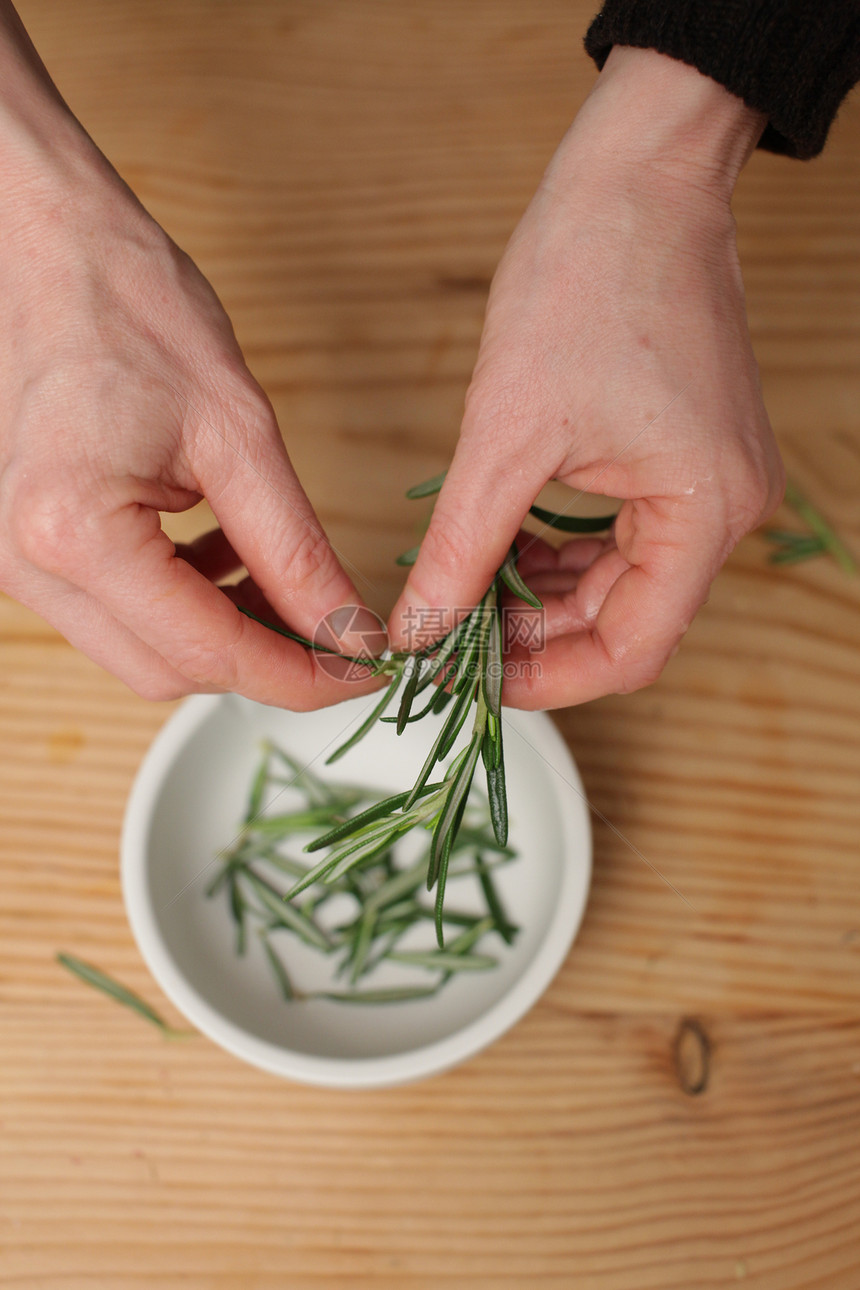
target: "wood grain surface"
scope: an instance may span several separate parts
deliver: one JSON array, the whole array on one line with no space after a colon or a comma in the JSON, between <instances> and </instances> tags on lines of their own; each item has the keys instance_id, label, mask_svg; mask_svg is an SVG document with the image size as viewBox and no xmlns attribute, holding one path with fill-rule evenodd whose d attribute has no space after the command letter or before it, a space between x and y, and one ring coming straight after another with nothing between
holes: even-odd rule
<instances>
[{"instance_id":1,"label":"wood grain surface","mask_svg":"<svg viewBox=\"0 0 860 1290\"><path fill-rule=\"evenodd\" d=\"M465 1067L412 1088L359 1094L313 1091L254 1071L201 1038L176 1045L63 973L53 959L60 948L94 961L176 1018L143 967L122 911L116 851L124 803L141 756L171 708L137 699L24 608L0 599L0 1284L25 1290L291 1290L569 1287L573 1290L855 1290L860 1284L860 747L860 584L825 559L781 572L767 565L764 539L754 534L735 552L678 654L654 688L558 714L595 809L595 883L581 937L546 996L510 1034ZM579 0L476 0L76 0L21 0L21 13L67 100L152 212L209 276L226 304L251 365L273 400L295 464L334 541L367 576L371 603L387 610L399 585L391 557L416 539L404 486L444 466L454 443L490 278L508 236L595 73L580 47L592 6ZM860 102L846 104L824 157L808 165L756 154L742 177L735 203L753 336L769 406L792 475L860 551ZM170 525L183 537L207 525L202 507Z\"/></svg>"}]
</instances>

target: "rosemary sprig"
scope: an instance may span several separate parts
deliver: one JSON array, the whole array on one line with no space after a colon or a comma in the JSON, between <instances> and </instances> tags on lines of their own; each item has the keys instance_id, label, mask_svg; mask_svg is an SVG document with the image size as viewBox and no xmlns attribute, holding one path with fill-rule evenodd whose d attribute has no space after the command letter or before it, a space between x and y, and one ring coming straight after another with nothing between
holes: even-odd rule
<instances>
[{"instance_id":1,"label":"rosemary sprig","mask_svg":"<svg viewBox=\"0 0 860 1290\"><path fill-rule=\"evenodd\" d=\"M764 531L765 538L775 545L768 561L773 564L787 564L800 562L824 554L830 554L848 575L856 575L858 571L857 562L842 540L825 518L800 491L792 481L788 481L784 500L809 527L807 531L799 531L771 528Z\"/></svg>"},{"instance_id":2,"label":"rosemary sprig","mask_svg":"<svg viewBox=\"0 0 860 1290\"><path fill-rule=\"evenodd\" d=\"M288 895L292 899L317 883L338 883L390 851L400 838L420 826L432 832L427 865L427 889L436 888L434 918L440 951L444 944L444 901L450 856L455 852L479 758L483 762L495 847L504 850L509 832L502 727L503 651L501 624L501 601L505 588L533 608L541 609L541 601L526 585L517 567L518 553L515 543L478 605L453 626L443 638L413 652L392 652L380 659L350 659L365 664L373 674L391 677L388 686L367 718L327 759L331 764L355 746L379 720L395 724L397 735L428 714L446 713L411 791L389 797L357 815L334 821L334 826L307 846L306 852L328 847L327 855L299 876ZM616 516L574 517L533 506L530 512L543 523L565 532L594 533L610 528ZM472 722L468 740L440 780L431 785L429 781L454 748L471 714ZM437 495L445 479L444 472L408 490L407 498L423 498ZM333 652L284 629L274 629L309 648ZM417 547L398 558L398 564L411 565L417 556ZM417 697L430 688L430 697L414 712ZM396 716L385 715L397 694L399 698Z\"/></svg>"}]
</instances>

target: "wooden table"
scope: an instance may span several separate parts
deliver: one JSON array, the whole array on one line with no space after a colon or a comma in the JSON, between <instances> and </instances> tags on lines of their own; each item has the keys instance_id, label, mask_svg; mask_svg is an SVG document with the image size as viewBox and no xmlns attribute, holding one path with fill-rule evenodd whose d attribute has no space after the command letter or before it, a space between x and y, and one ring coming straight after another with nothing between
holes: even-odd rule
<instances>
[{"instance_id":1,"label":"wooden table","mask_svg":"<svg viewBox=\"0 0 860 1290\"><path fill-rule=\"evenodd\" d=\"M116 849L124 802L142 753L171 709L135 698L18 605L0 602L0 988L2 995L0 1226L4 1286L52 1290L288 1290L572 1287L576 1290L707 1290L739 1284L770 1290L854 1290L860 1283L860 803L858 797L860 585L824 559L782 572L767 566L764 540L752 535L735 552L677 657L654 688L558 715L595 807L595 884L583 930L560 976L526 1019L485 1054L449 1075L403 1090L348 1095L293 1086L245 1066L203 1039L176 1045L65 974L53 958L63 948L95 961L175 1017L143 967L121 908ZM379 610L393 600L392 555L411 542L413 518L402 487L444 465L453 445L492 269L553 148L594 78L579 43L592 7L581 1L352 0L21 0L22 14L60 87L106 153L221 293L252 366L273 399L296 465L334 540L374 580ZM742 178L736 204L752 328L770 409L793 475L860 552L860 100L844 107L825 157L807 166L757 154Z\"/></svg>"}]
</instances>

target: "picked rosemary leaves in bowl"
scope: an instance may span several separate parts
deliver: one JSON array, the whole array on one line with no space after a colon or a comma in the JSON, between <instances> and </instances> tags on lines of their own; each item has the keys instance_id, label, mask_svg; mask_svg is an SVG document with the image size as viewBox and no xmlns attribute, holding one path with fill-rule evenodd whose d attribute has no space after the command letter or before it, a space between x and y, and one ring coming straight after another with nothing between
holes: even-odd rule
<instances>
[{"instance_id":1,"label":"picked rosemary leaves in bowl","mask_svg":"<svg viewBox=\"0 0 860 1290\"><path fill-rule=\"evenodd\" d=\"M268 741L252 781L245 815L236 841L221 858L221 866L206 893L227 900L235 927L235 949L244 955L250 935L258 936L282 996L289 1001L316 997L353 1004L396 1003L435 996L455 974L491 971L498 963L498 947L511 944L518 929L508 918L496 888L494 869L513 860L515 852L495 837L487 801L468 803L462 813L461 825L449 851L449 879L476 877L486 906L479 912L446 907L440 917L451 935L442 949L425 935L437 920L437 911L424 900L430 839L405 859L393 836L383 845L358 844L362 856L345 867L337 841L355 820L380 815L378 791L321 778L282 748ZM290 966L290 948L298 942L332 959L332 988L307 992L299 988ZM320 866L302 862L295 846L322 829L327 831L311 845L331 847L334 869L323 884L319 879ZM402 979L374 988L373 976L382 965L396 966ZM433 802L441 787L433 784L418 801ZM274 788L274 809L266 810L263 803ZM291 809L284 810L284 794L289 794Z\"/></svg>"},{"instance_id":2,"label":"picked rosemary leaves in bowl","mask_svg":"<svg viewBox=\"0 0 860 1290\"><path fill-rule=\"evenodd\" d=\"M444 906L445 953L462 961L437 958L434 899L425 888L431 830L418 826L331 884L314 883L289 900L282 899L328 851L304 852L304 845L359 814L400 784L413 784L446 714L430 715L398 736L380 722L333 767L324 767L325 757L363 723L376 700L357 697L337 706L298 714L228 694L190 696L172 713L145 756L130 794L122 830L122 887L129 924L155 982L191 1026L234 1055L273 1074L326 1088L383 1088L447 1070L489 1046L529 1011L564 962L585 911L591 871L590 822L583 786L566 744L548 716L535 712L511 713L505 733L511 837L502 849L494 837L487 798L474 787L449 857L448 892ZM295 752L301 773L272 749ZM343 1004L331 995L361 993L365 997ZM450 756L431 781L445 781ZM408 891L384 885L396 876ZM302 1002L286 1003L284 994L304 995ZM211 899L204 893L224 873Z\"/></svg>"}]
</instances>

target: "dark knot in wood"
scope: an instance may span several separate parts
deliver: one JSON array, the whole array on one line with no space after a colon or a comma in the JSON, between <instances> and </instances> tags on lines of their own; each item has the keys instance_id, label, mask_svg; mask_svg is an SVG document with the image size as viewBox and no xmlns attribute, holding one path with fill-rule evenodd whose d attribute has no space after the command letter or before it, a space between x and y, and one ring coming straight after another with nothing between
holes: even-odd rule
<instances>
[{"instance_id":1,"label":"dark knot in wood","mask_svg":"<svg viewBox=\"0 0 860 1290\"><path fill-rule=\"evenodd\" d=\"M673 1047L676 1072L682 1091L691 1096L698 1096L706 1090L709 1081L711 1048L709 1039L701 1023L693 1018L682 1018L675 1035Z\"/></svg>"}]
</instances>

